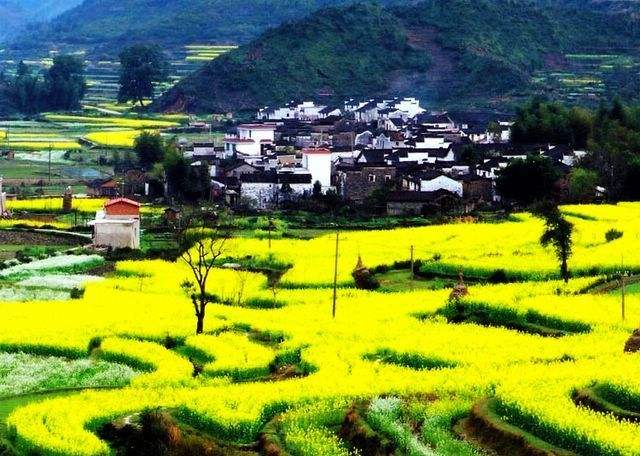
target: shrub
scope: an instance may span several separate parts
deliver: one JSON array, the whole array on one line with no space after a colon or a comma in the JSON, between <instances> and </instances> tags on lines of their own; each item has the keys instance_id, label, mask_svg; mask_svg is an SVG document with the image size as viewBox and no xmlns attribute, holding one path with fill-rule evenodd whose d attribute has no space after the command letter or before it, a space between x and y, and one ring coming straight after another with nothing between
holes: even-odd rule
<instances>
[{"instance_id":1,"label":"shrub","mask_svg":"<svg viewBox=\"0 0 640 456\"><path fill-rule=\"evenodd\" d=\"M85 290L77 287L75 287L71 289L70 294L70 298L74 300L78 300L83 298L84 296Z\"/></svg>"},{"instance_id":2,"label":"shrub","mask_svg":"<svg viewBox=\"0 0 640 456\"><path fill-rule=\"evenodd\" d=\"M437 358L424 356L416 353L400 353L386 348L384 349L380 349L372 353L366 354L363 358L370 361L378 361L387 364L397 365L417 370L429 370L455 367L455 364L451 362Z\"/></svg>"},{"instance_id":3,"label":"shrub","mask_svg":"<svg viewBox=\"0 0 640 456\"><path fill-rule=\"evenodd\" d=\"M614 241L623 237L623 232L616 229L611 229L605 233L605 238L607 243Z\"/></svg>"},{"instance_id":4,"label":"shrub","mask_svg":"<svg viewBox=\"0 0 640 456\"><path fill-rule=\"evenodd\" d=\"M498 269L494 271L493 271L487 280L491 283L495 284L500 283L506 283L509 281L505 270L503 269Z\"/></svg>"},{"instance_id":5,"label":"shrub","mask_svg":"<svg viewBox=\"0 0 640 456\"><path fill-rule=\"evenodd\" d=\"M88 353L90 354L95 350L100 348L102 344L102 338L100 337L94 337L89 341L88 348Z\"/></svg>"},{"instance_id":6,"label":"shrub","mask_svg":"<svg viewBox=\"0 0 640 456\"><path fill-rule=\"evenodd\" d=\"M369 269L365 267L362 261L361 257L359 257L358 262L353 272L352 271L352 276L358 289L369 290L375 290L379 288L380 284L373 274Z\"/></svg>"},{"instance_id":7,"label":"shrub","mask_svg":"<svg viewBox=\"0 0 640 456\"><path fill-rule=\"evenodd\" d=\"M281 301L269 298L254 297L254 298L247 299L245 305L250 308L259 309L275 309L284 307L286 304Z\"/></svg>"}]
</instances>

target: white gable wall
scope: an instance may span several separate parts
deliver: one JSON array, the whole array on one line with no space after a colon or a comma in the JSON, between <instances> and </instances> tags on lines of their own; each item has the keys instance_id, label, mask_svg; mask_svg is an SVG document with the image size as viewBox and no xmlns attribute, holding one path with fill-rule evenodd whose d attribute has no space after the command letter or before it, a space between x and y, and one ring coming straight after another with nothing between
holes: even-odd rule
<instances>
[{"instance_id":1,"label":"white gable wall","mask_svg":"<svg viewBox=\"0 0 640 456\"><path fill-rule=\"evenodd\" d=\"M436 178L431 180L421 180L420 191L425 192L432 192L443 189L459 195L461 198L463 194L463 184L450 178L446 176L440 176Z\"/></svg>"}]
</instances>

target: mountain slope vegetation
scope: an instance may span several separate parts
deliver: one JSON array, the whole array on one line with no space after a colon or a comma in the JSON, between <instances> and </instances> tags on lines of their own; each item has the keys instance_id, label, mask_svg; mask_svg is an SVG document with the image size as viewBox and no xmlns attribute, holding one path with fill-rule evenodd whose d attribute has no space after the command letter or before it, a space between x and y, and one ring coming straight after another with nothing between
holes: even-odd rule
<instances>
[{"instance_id":1,"label":"mountain slope vegetation","mask_svg":"<svg viewBox=\"0 0 640 456\"><path fill-rule=\"evenodd\" d=\"M362 4L323 10L301 21L287 24L267 32L252 42L210 63L168 92L156 105L161 110L228 110L242 108L250 109L272 103L280 103L295 97L313 97L323 94L336 100L346 96L401 95L419 95L428 102L479 97L503 97L508 94L528 93L533 72L537 69L555 65L567 53L592 48L603 50L617 49L623 43L640 44L640 33L625 16L563 6L538 6L530 2L509 0L427 0L420 3L386 8Z\"/></svg>"},{"instance_id":2,"label":"mountain slope vegetation","mask_svg":"<svg viewBox=\"0 0 640 456\"><path fill-rule=\"evenodd\" d=\"M425 70L428 64L428 56L423 52L411 48L399 19L377 5L359 4L348 8L328 8L303 21L287 24L267 32L258 40L220 58L218 64L209 64L192 76L188 77L166 96L161 102L164 107L175 104L180 108L203 110L230 110L254 107L275 100L283 101L293 97L316 96L323 93L331 96L342 97L352 93L363 96L368 93L382 91L387 87L386 74L399 68L411 71Z\"/></svg>"},{"instance_id":3,"label":"mountain slope vegetation","mask_svg":"<svg viewBox=\"0 0 640 456\"><path fill-rule=\"evenodd\" d=\"M2 26L0 29L0 41L13 38L22 31L27 24L46 21L51 19L57 16L63 12L80 4L83 0L0 0L0 16L2 19Z\"/></svg>"},{"instance_id":4,"label":"mountain slope vegetation","mask_svg":"<svg viewBox=\"0 0 640 456\"><path fill-rule=\"evenodd\" d=\"M14 48L36 48L52 44L81 44L104 53L112 52L134 42L152 43L164 46L173 46L203 42L216 42L220 44L246 43L267 29L292 20L297 20L320 8L353 3L353 0L145 0L85 0L82 4L68 11L48 24L43 24L13 43ZM412 3L412 0L380 0L385 5Z\"/></svg>"}]
</instances>

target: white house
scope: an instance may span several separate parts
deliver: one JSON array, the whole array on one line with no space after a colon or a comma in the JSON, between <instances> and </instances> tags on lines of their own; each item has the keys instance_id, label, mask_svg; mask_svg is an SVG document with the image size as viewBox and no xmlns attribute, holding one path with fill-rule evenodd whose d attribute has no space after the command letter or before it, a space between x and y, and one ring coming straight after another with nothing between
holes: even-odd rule
<instances>
[{"instance_id":1,"label":"white house","mask_svg":"<svg viewBox=\"0 0 640 456\"><path fill-rule=\"evenodd\" d=\"M318 119L320 116L320 112L326 108L326 106L321 106L315 105L315 103L311 101L307 101L299 104L296 109L298 113L298 119L303 120L307 120L309 121Z\"/></svg>"},{"instance_id":2,"label":"white house","mask_svg":"<svg viewBox=\"0 0 640 456\"><path fill-rule=\"evenodd\" d=\"M208 157L213 158L224 158L222 153L216 151L215 142L211 141L204 141L200 142L194 142L192 147L192 151L188 151L183 154L187 158L197 158L195 157L204 158ZM220 155L220 157L217 156Z\"/></svg>"},{"instance_id":3,"label":"white house","mask_svg":"<svg viewBox=\"0 0 640 456\"><path fill-rule=\"evenodd\" d=\"M134 201L124 198L118 198L105 203L104 210L96 212L96 219L87 224L93 227L93 243L94 247L123 248L140 249L140 204Z\"/></svg>"},{"instance_id":4,"label":"white house","mask_svg":"<svg viewBox=\"0 0 640 456\"><path fill-rule=\"evenodd\" d=\"M411 144L417 149L434 149L449 148L452 143L448 141L447 142L443 136L432 135L434 136L420 136L409 142Z\"/></svg>"},{"instance_id":5,"label":"white house","mask_svg":"<svg viewBox=\"0 0 640 456\"><path fill-rule=\"evenodd\" d=\"M266 107L258 111L256 118L260 120L286 120L291 119L308 120L315 120L319 118L322 118L321 113L326 107L317 105L312 101L299 102L292 101L283 107Z\"/></svg>"},{"instance_id":6,"label":"white house","mask_svg":"<svg viewBox=\"0 0 640 456\"><path fill-rule=\"evenodd\" d=\"M476 174L481 177L490 179L495 180L497 177L500 171L508 166L509 161L504 159L491 158L493 159L485 159L483 164L479 165L476 169Z\"/></svg>"},{"instance_id":7,"label":"white house","mask_svg":"<svg viewBox=\"0 0 640 456\"><path fill-rule=\"evenodd\" d=\"M342 115L342 111L340 108L328 106L319 111L318 119L325 119L329 117L337 116L341 116Z\"/></svg>"},{"instance_id":8,"label":"white house","mask_svg":"<svg viewBox=\"0 0 640 456\"><path fill-rule=\"evenodd\" d=\"M420 116L419 120L420 124L424 127L429 131L436 132L450 132L458 130L455 123L445 112L441 114L437 114L425 115Z\"/></svg>"},{"instance_id":9,"label":"white house","mask_svg":"<svg viewBox=\"0 0 640 456\"><path fill-rule=\"evenodd\" d=\"M307 170L299 169L277 172L258 173L241 176L241 194L242 198L255 204L257 208L264 209L284 199L291 198L297 198L305 194L310 194L313 190L313 182L311 174Z\"/></svg>"},{"instance_id":10,"label":"white house","mask_svg":"<svg viewBox=\"0 0 640 456\"><path fill-rule=\"evenodd\" d=\"M345 101L344 106L344 111L348 113L354 112L362 107L368 103L368 101L363 101L354 99L350 99Z\"/></svg>"},{"instance_id":11,"label":"white house","mask_svg":"<svg viewBox=\"0 0 640 456\"><path fill-rule=\"evenodd\" d=\"M357 147L359 145L364 146L370 146L373 144L374 136L372 132L367 130L365 131L360 133L356 135L354 142L354 143Z\"/></svg>"},{"instance_id":12,"label":"white house","mask_svg":"<svg viewBox=\"0 0 640 456\"><path fill-rule=\"evenodd\" d=\"M331 188L332 155L330 150L325 148L305 148L302 153L302 167L309 171L313 183L318 182L322 185L323 189Z\"/></svg>"},{"instance_id":13,"label":"white house","mask_svg":"<svg viewBox=\"0 0 640 456\"><path fill-rule=\"evenodd\" d=\"M3 179L4 178L0 177L0 218L8 213L8 211L6 203L6 192L3 192Z\"/></svg>"},{"instance_id":14,"label":"white house","mask_svg":"<svg viewBox=\"0 0 640 456\"><path fill-rule=\"evenodd\" d=\"M425 173L419 176L419 191L424 192L434 192L438 190L446 190L461 197L463 196L463 184L449 177L442 174L432 173Z\"/></svg>"},{"instance_id":15,"label":"white house","mask_svg":"<svg viewBox=\"0 0 640 456\"><path fill-rule=\"evenodd\" d=\"M224 140L225 148L225 157L232 157L238 154L245 155L260 155L262 150L262 146L267 145L273 145L275 141L275 136L276 124L242 124L237 127L237 134L230 134L226 135Z\"/></svg>"},{"instance_id":16,"label":"white house","mask_svg":"<svg viewBox=\"0 0 640 456\"><path fill-rule=\"evenodd\" d=\"M395 100L395 101L389 104L389 107L399 111L403 112L407 118L411 119L415 117L420 114L424 113L426 111L420 106L420 102L418 99L411 97L406 97L404 98Z\"/></svg>"},{"instance_id":17,"label":"white house","mask_svg":"<svg viewBox=\"0 0 640 456\"><path fill-rule=\"evenodd\" d=\"M289 104L283 107L266 107L259 110L256 116L257 120L277 120L296 119L296 110L294 105Z\"/></svg>"},{"instance_id":18,"label":"white house","mask_svg":"<svg viewBox=\"0 0 640 456\"><path fill-rule=\"evenodd\" d=\"M514 122L506 122L500 121L498 123L500 127L500 133L499 142L505 143L509 143L511 140L511 133Z\"/></svg>"}]
</instances>

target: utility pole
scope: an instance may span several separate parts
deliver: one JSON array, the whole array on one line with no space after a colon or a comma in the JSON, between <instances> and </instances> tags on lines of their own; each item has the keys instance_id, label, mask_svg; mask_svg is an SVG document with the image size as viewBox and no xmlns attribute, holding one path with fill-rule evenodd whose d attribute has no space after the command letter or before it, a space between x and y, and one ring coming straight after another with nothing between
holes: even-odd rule
<instances>
[{"instance_id":1,"label":"utility pole","mask_svg":"<svg viewBox=\"0 0 640 456\"><path fill-rule=\"evenodd\" d=\"M332 316L335 320L336 315L337 293L338 266L339 252L339 231L336 231L335 257L334 270L333 293Z\"/></svg>"},{"instance_id":2,"label":"utility pole","mask_svg":"<svg viewBox=\"0 0 640 456\"><path fill-rule=\"evenodd\" d=\"M414 245L411 245L410 249L411 267L411 281L413 282L415 279L415 270L414 251Z\"/></svg>"},{"instance_id":3,"label":"utility pole","mask_svg":"<svg viewBox=\"0 0 640 456\"><path fill-rule=\"evenodd\" d=\"M52 145L53 144L49 143L48 158L48 168L49 182L49 186L51 186L52 180L51 165L51 161Z\"/></svg>"},{"instance_id":4,"label":"utility pole","mask_svg":"<svg viewBox=\"0 0 640 456\"><path fill-rule=\"evenodd\" d=\"M272 231L274 227L273 222L272 216L270 213L268 220L268 247L270 251L272 247Z\"/></svg>"}]
</instances>

